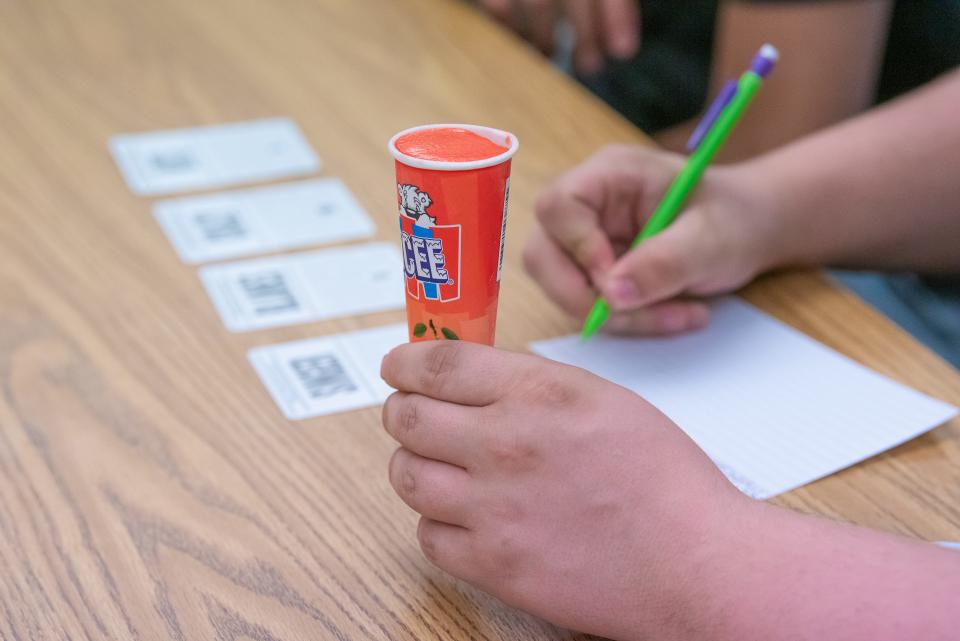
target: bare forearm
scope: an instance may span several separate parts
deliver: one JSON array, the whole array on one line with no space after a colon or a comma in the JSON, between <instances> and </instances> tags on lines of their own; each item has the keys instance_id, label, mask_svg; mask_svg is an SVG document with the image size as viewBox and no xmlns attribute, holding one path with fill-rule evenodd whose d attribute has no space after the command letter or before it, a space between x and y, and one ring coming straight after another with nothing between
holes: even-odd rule
<instances>
[{"instance_id":1,"label":"bare forearm","mask_svg":"<svg viewBox=\"0 0 960 641\"><path fill-rule=\"evenodd\" d=\"M807 640L888 641L919 638L926 641L954 639L960 624L960 554L930 544L796 514L767 505L759 505L750 525L739 529L750 533L748 539L728 541L728 552L716 561L719 571L703 584L705 610L701 619L705 639L751 641Z\"/></svg>"},{"instance_id":2,"label":"bare forearm","mask_svg":"<svg viewBox=\"0 0 960 641\"><path fill-rule=\"evenodd\" d=\"M915 94L749 162L740 168L770 188L770 215L777 217L774 266L786 264L815 264L929 272L960 272L960 120L957 116L960 99L960 72L955 72Z\"/></svg>"},{"instance_id":3,"label":"bare forearm","mask_svg":"<svg viewBox=\"0 0 960 641\"><path fill-rule=\"evenodd\" d=\"M725 145L719 157L722 162L737 161L753 157L859 113L872 104L883 53L891 4L890 0L838 0L811 2L756 2L748 0L724 0L718 4L709 93L715 95L730 78L737 78L760 44L758 34L778 47L781 53L776 72L767 79L751 110L751 115L739 124L736 133ZM667 149L682 153L699 117L656 134L657 143Z\"/></svg>"}]
</instances>

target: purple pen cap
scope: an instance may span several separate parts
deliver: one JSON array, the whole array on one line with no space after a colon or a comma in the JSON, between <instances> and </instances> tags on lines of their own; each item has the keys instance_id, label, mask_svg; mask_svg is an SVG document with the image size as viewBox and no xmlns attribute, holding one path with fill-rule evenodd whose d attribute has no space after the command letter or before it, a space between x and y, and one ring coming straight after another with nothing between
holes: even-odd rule
<instances>
[{"instance_id":1,"label":"purple pen cap","mask_svg":"<svg viewBox=\"0 0 960 641\"><path fill-rule=\"evenodd\" d=\"M708 109L704 116L698 124L687 142L687 147L688 151L692 151L696 149L721 113L731 101L736 93L738 85L737 80L730 80L729 79Z\"/></svg>"},{"instance_id":2,"label":"purple pen cap","mask_svg":"<svg viewBox=\"0 0 960 641\"><path fill-rule=\"evenodd\" d=\"M687 142L687 149L692 152L698 147L722 112L732 100L737 92L738 80L730 80L724 86L713 102ZM764 79L772 70L779 57L778 51L773 45L766 43L757 52L751 62L751 71Z\"/></svg>"},{"instance_id":3,"label":"purple pen cap","mask_svg":"<svg viewBox=\"0 0 960 641\"><path fill-rule=\"evenodd\" d=\"M772 45L766 42L760 49L751 62L751 70L761 77L764 78L771 72L779 58L779 51Z\"/></svg>"}]
</instances>

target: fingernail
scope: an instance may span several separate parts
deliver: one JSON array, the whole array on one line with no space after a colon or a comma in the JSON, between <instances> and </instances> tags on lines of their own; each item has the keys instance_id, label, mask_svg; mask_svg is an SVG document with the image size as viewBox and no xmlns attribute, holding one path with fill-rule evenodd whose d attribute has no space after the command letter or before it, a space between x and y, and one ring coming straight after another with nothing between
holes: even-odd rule
<instances>
[{"instance_id":1,"label":"fingernail","mask_svg":"<svg viewBox=\"0 0 960 641\"><path fill-rule=\"evenodd\" d=\"M640 303L640 293L635 283L630 278L620 277L612 280L605 289L605 295L611 305L615 308L621 309L636 306Z\"/></svg>"}]
</instances>

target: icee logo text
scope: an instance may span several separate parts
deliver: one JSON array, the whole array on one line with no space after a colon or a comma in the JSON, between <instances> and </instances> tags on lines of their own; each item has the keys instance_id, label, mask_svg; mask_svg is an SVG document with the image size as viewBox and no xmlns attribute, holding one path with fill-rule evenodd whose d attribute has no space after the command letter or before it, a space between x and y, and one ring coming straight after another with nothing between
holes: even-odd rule
<instances>
[{"instance_id":1,"label":"icee logo text","mask_svg":"<svg viewBox=\"0 0 960 641\"><path fill-rule=\"evenodd\" d=\"M401 237L404 254L404 264L406 276L410 278L415 278L421 282L441 284L453 284L445 267L446 262L443 252L443 244L441 239L416 236L402 231Z\"/></svg>"}]
</instances>

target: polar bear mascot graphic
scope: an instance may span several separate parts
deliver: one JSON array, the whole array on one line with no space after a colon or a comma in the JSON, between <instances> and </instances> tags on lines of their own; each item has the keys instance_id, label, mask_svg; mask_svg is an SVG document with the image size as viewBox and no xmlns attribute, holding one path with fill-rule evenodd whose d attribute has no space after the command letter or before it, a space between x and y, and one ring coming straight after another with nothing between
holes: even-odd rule
<instances>
[{"instance_id":1,"label":"polar bear mascot graphic","mask_svg":"<svg viewBox=\"0 0 960 641\"><path fill-rule=\"evenodd\" d=\"M434 203L428 194L419 190L417 186L408 184L400 184L398 188L400 208L400 213L414 220L417 226L425 228L432 228L436 223L436 218L429 215L427 209Z\"/></svg>"}]
</instances>

